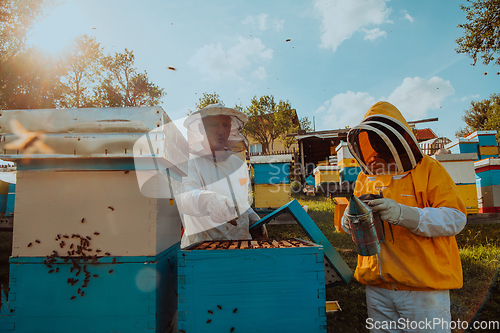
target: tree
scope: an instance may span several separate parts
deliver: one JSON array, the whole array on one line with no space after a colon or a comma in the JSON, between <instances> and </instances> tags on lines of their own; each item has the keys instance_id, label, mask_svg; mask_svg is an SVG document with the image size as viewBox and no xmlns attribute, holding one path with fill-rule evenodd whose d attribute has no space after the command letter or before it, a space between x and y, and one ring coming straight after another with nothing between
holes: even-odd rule
<instances>
[{"instance_id":1,"label":"tree","mask_svg":"<svg viewBox=\"0 0 500 333\"><path fill-rule=\"evenodd\" d=\"M457 39L456 42L459 47L455 49L457 53L465 53L474 60L472 65L476 65L478 54L483 60L483 64L488 65L492 60L496 65L500 65L500 0L472 0L470 6L460 5L460 8L467 13L466 17L469 22L457 26L464 29L464 36Z\"/></svg>"},{"instance_id":2,"label":"tree","mask_svg":"<svg viewBox=\"0 0 500 333\"><path fill-rule=\"evenodd\" d=\"M100 85L95 92L96 103L100 106L105 107L123 107L146 106L154 106L160 104L160 99L166 95L163 88L161 88L149 81L146 71L142 73L137 73L136 68L133 67L135 58L132 51L125 49L124 53L117 53L113 56L109 55L104 57L102 63L104 70L106 74Z\"/></svg>"},{"instance_id":3,"label":"tree","mask_svg":"<svg viewBox=\"0 0 500 333\"><path fill-rule=\"evenodd\" d=\"M26 47L25 43L28 31L32 28L35 21L43 15L43 9L55 3L55 0L40 0L36 1L24 0L0 0L0 107L5 109L22 108L53 107L60 92L56 63L51 57L34 48Z\"/></svg>"},{"instance_id":4,"label":"tree","mask_svg":"<svg viewBox=\"0 0 500 333\"><path fill-rule=\"evenodd\" d=\"M61 107L72 107L77 108L99 106L92 92L100 78L102 67L101 62L103 58L102 48L95 38L84 34L79 36L75 39L62 57L62 64L65 73L62 79L64 84L64 94L61 103Z\"/></svg>"},{"instance_id":5,"label":"tree","mask_svg":"<svg viewBox=\"0 0 500 333\"><path fill-rule=\"evenodd\" d=\"M265 154L272 150L274 142L277 138L285 139L286 133L295 133L300 126L300 120L298 123L295 109L292 109L290 103L280 100L277 104L274 100L274 96L270 95L265 95L261 97L254 96L251 101L250 105L242 111L250 118L243 130L243 134L251 137L262 145L262 152ZM285 144L291 145L290 141L287 137ZM308 121L306 117L302 123L307 125Z\"/></svg>"},{"instance_id":6,"label":"tree","mask_svg":"<svg viewBox=\"0 0 500 333\"><path fill-rule=\"evenodd\" d=\"M490 95L490 98L477 102L471 101L471 107L465 111L465 114L462 118L467 125L466 128L460 130L455 133L456 137L461 137L473 132L481 130L493 130L500 131L500 93ZM497 133L497 142L500 142L500 133Z\"/></svg>"},{"instance_id":7,"label":"tree","mask_svg":"<svg viewBox=\"0 0 500 333\"><path fill-rule=\"evenodd\" d=\"M60 76L56 61L50 56L42 52L35 48L30 48L25 51L3 61L0 66L1 70L0 81L0 109L26 109L55 108L58 104L62 91L62 87L60 81Z\"/></svg>"},{"instance_id":8,"label":"tree","mask_svg":"<svg viewBox=\"0 0 500 333\"><path fill-rule=\"evenodd\" d=\"M207 93L203 93L203 96L199 98L199 102L196 105L197 109L201 109L211 104L223 104L222 100L218 94L214 92L213 94Z\"/></svg>"},{"instance_id":9,"label":"tree","mask_svg":"<svg viewBox=\"0 0 500 333\"><path fill-rule=\"evenodd\" d=\"M286 136L286 134L293 133L298 133L299 129L307 132L312 131L311 123L308 118L309 117L304 117L300 119L298 124L293 123L293 124L286 133L282 134L281 139L285 147L289 150L290 146L296 142L296 137L294 136Z\"/></svg>"},{"instance_id":10,"label":"tree","mask_svg":"<svg viewBox=\"0 0 500 333\"><path fill-rule=\"evenodd\" d=\"M42 16L45 8L53 6L57 0L0 0L0 60L14 56L19 52L23 51L28 32L33 26L34 22Z\"/></svg>"}]
</instances>

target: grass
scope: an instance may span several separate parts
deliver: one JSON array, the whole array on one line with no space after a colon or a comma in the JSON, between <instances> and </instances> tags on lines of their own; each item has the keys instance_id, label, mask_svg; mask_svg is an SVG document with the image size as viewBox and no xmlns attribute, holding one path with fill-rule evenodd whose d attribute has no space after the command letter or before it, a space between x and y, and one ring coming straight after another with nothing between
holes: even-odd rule
<instances>
[{"instance_id":1,"label":"grass","mask_svg":"<svg viewBox=\"0 0 500 333\"><path fill-rule=\"evenodd\" d=\"M500 284L497 278L498 261L500 254L500 225L496 224L467 225L464 229L456 238L459 246L464 278L463 288L450 291L451 305L452 320L468 321L475 320L484 321L499 320L500 316ZM365 293L365 286L352 279L347 285L327 289L327 300L338 300L343 311L327 314L328 332L369 332L365 327L367 317ZM309 197L299 195L295 197L302 205L308 205L310 214L320 229L330 241L351 269L355 270L357 262L357 255L351 237L346 234L336 232L333 224L334 212L334 205L331 199L319 196ZM269 225L268 230L271 238L288 238L292 237L307 238L301 228L296 225ZM461 332L464 330L456 330L452 332ZM469 332L480 332L472 330Z\"/></svg>"},{"instance_id":2,"label":"grass","mask_svg":"<svg viewBox=\"0 0 500 333\"><path fill-rule=\"evenodd\" d=\"M463 269L464 281L463 288L451 291L451 312L454 320L468 321L475 320L483 321L500 320L500 283L497 278L498 262L500 255L500 225L496 224L484 225L467 225L457 237ZM327 289L326 296L328 300L338 300L343 311L327 315L328 332L368 332L365 326L367 316L364 286L353 279L346 285ZM333 225L334 211L334 205L331 199L319 196L309 197L299 195L295 197L302 205L307 205L314 220L320 229L333 245L350 268L354 271L357 263L357 255L351 237L347 234L337 233ZM8 283L8 258L11 254L12 240L12 232L0 232L0 283L4 285L4 292ZM298 225L269 225L268 230L270 238L297 238L308 239L306 235ZM484 330L478 331L471 330L470 332L484 332Z\"/></svg>"}]
</instances>

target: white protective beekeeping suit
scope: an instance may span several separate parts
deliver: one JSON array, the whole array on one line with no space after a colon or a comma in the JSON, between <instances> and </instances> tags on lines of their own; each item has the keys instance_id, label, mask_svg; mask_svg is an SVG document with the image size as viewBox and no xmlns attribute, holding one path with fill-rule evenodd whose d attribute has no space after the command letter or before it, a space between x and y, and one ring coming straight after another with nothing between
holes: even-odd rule
<instances>
[{"instance_id":1,"label":"white protective beekeeping suit","mask_svg":"<svg viewBox=\"0 0 500 333\"><path fill-rule=\"evenodd\" d=\"M188 176L183 179L183 192L180 199L180 210L183 222L184 232L181 242L182 248L200 241L209 240L231 240L252 239L249 228L252 222L258 221L259 217L251 208L251 187L247 165L245 161L237 157L231 148L240 142L246 141L240 132L248 119L246 115L238 111L219 104L212 104L194 113L185 120L184 125L188 130L188 139L190 146L190 154ZM226 147L222 150L212 151L205 132L203 117L226 115L231 118L231 127Z\"/></svg>"}]
</instances>

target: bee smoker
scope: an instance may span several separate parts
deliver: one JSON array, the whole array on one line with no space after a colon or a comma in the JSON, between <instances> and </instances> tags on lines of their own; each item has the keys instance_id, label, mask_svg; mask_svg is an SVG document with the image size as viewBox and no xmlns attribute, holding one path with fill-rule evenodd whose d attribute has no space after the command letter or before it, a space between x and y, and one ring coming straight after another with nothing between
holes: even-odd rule
<instances>
[{"instance_id":1,"label":"bee smoker","mask_svg":"<svg viewBox=\"0 0 500 333\"><path fill-rule=\"evenodd\" d=\"M351 231L351 236L357 250L357 253L362 256L371 256L379 253L381 249L380 242L384 242L383 234L379 217L374 215L370 207L355 196L353 194L346 209L346 216L348 220L348 224Z\"/></svg>"}]
</instances>

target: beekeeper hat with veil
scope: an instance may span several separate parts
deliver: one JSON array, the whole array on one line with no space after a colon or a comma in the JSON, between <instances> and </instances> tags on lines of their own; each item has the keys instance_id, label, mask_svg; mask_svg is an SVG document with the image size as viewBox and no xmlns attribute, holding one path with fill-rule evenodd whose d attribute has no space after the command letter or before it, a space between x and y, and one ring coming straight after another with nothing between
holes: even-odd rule
<instances>
[{"instance_id":1,"label":"beekeeper hat with veil","mask_svg":"<svg viewBox=\"0 0 500 333\"><path fill-rule=\"evenodd\" d=\"M226 152L238 152L243 150L249 145L246 139L241 133L244 126L248 121L248 117L243 113L234 109L226 107L221 104L211 104L193 113L184 121L184 125L187 129L188 140L190 147L190 152L197 155L203 155L212 154L204 128L203 119L210 116L228 116L231 120L231 127L226 147L225 148Z\"/></svg>"}]
</instances>

